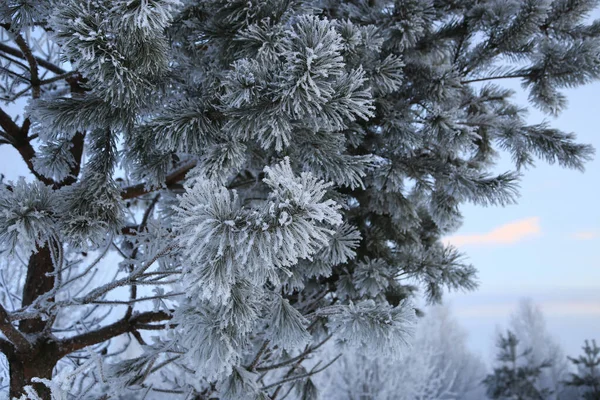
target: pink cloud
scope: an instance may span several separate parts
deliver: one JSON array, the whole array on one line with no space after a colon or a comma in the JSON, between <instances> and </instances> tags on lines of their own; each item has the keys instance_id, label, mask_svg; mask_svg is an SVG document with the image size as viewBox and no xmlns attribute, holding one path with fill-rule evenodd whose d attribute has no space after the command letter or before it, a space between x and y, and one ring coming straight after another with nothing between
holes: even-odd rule
<instances>
[{"instance_id":1,"label":"pink cloud","mask_svg":"<svg viewBox=\"0 0 600 400\"><path fill-rule=\"evenodd\" d=\"M600 236L598 232L592 231L580 231L582 232L577 232L571 235L571 237L577 240L592 240L597 238Z\"/></svg>"},{"instance_id":2,"label":"pink cloud","mask_svg":"<svg viewBox=\"0 0 600 400\"><path fill-rule=\"evenodd\" d=\"M466 235L456 235L443 239L444 243L456 246L477 245L501 245L512 244L541 235L540 221L540 217L532 217L505 224L486 233Z\"/></svg>"}]
</instances>

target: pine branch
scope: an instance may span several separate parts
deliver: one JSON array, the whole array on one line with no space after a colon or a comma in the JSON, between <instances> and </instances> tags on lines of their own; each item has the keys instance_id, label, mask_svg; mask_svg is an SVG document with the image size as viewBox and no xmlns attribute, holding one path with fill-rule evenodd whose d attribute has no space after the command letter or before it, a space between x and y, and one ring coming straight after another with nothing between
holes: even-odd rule
<instances>
[{"instance_id":1,"label":"pine branch","mask_svg":"<svg viewBox=\"0 0 600 400\"><path fill-rule=\"evenodd\" d=\"M172 318L171 314L161 311L156 312L146 312L135 315L128 319L124 318L114 323L90 332L84 333L71 338L61 340L59 345L60 351L60 357L82 349L86 347L101 343L137 328L139 325L168 320Z\"/></svg>"}]
</instances>

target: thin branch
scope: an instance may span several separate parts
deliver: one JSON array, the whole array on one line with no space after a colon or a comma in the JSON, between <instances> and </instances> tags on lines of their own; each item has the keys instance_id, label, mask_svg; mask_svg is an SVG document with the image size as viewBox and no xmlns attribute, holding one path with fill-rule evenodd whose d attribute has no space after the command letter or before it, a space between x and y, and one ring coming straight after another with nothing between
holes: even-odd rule
<instances>
[{"instance_id":1,"label":"thin branch","mask_svg":"<svg viewBox=\"0 0 600 400\"><path fill-rule=\"evenodd\" d=\"M36 58L33 54L30 47L20 33L14 33L14 41L18 46L29 65L30 75L32 90L32 95L34 99L39 98L41 93L40 88L40 81L39 77L38 64Z\"/></svg>"},{"instance_id":2,"label":"thin branch","mask_svg":"<svg viewBox=\"0 0 600 400\"><path fill-rule=\"evenodd\" d=\"M103 286L97 288L81 299L74 299L74 303L85 304L92 302L115 288L127 285L131 283L131 281L137 278L142 274L159 258L167 254L177 246L174 245L170 245L158 253L150 260L145 265L141 265L128 276L125 278L113 281Z\"/></svg>"},{"instance_id":3,"label":"thin branch","mask_svg":"<svg viewBox=\"0 0 600 400\"><path fill-rule=\"evenodd\" d=\"M153 199L145 211L141 221L137 229L137 231L141 233L146 227L149 218L153 211L155 206L160 198L160 192ZM134 301L137 297L137 286L134 280L130 287L130 302L125 315L125 318L130 318L133 312ZM131 259L136 259L138 253L139 245L132 251ZM129 266L130 270L129 272L134 269L131 263Z\"/></svg>"},{"instance_id":4,"label":"thin branch","mask_svg":"<svg viewBox=\"0 0 600 400\"><path fill-rule=\"evenodd\" d=\"M6 65L14 64L21 68L23 71L27 71L28 68L26 64L7 55L3 53L0 53L0 57L10 62ZM9 69L10 68L2 67L2 70L9 73L17 78L26 82L29 82L29 79L20 75L16 72Z\"/></svg>"},{"instance_id":5,"label":"thin branch","mask_svg":"<svg viewBox=\"0 0 600 400\"><path fill-rule=\"evenodd\" d=\"M24 89L13 95L12 97L7 98L3 99L8 102L13 102L15 101L27 93L32 87L31 85L26 85L28 86Z\"/></svg>"},{"instance_id":6,"label":"thin branch","mask_svg":"<svg viewBox=\"0 0 600 400\"><path fill-rule=\"evenodd\" d=\"M254 359L248 368L248 369L252 372L256 371L256 368L259 363L261 358L263 354L266 350L270 342L270 340L268 339L264 341L264 342Z\"/></svg>"},{"instance_id":7,"label":"thin branch","mask_svg":"<svg viewBox=\"0 0 600 400\"><path fill-rule=\"evenodd\" d=\"M267 390L274 387L282 385L286 383L303 379L314 375L324 370L330 366L341 357L341 353L331 361L321 368L317 369L314 369L307 373L290 377L285 379L283 379L278 382L265 386L260 389Z\"/></svg>"},{"instance_id":8,"label":"thin branch","mask_svg":"<svg viewBox=\"0 0 600 400\"><path fill-rule=\"evenodd\" d=\"M76 74L78 74L78 71L70 71L63 74L60 74L55 76L51 78L45 79L41 81L40 80L40 85L44 85L56 82L70 77Z\"/></svg>"},{"instance_id":9,"label":"thin branch","mask_svg":"<svg viewBox=\"0 0 600 400\"><path fill-rule=\"evenodd\" d=\"M166 177L165 184L167 188L171 187L180 181L184 179L187 172L194 168L197 162L194 159L178 168L172 172ZM147 185L143 183L135 185L123 189L122 194L122 199L129 199L139 197L145 194L149 193L153 191L153 189L148 189Z\"/></svg>"},{"instance_id":10,"label":"thin branch","mask_svg":"<svg viewBox=\"0 0 600 400\"><path fill-rule=\"evenodd\" d=\"M331 334L318 344L306 350L297 356L283 362L264 367L259 367L255 370L259 372L269 371L275 369L281 368L303 359L310 354L326 343L326 342L332 338Z\"/></svg>"},{"instance_id":11,"label":"thin branch","mask_svg":"<svg viewBox=\"0 0 600 400\"><path fill-rule=\"evenodd\" d=\"M130 305L138 302L162 299L184 295L186 292L179 292L175 293L169 293L160 295L143 297L141 298L136 298L128 300L100 300L92 301L85 304L93 304L126 305Z\"/></svg>"},{"instance_id":12,"label":"thin branch","mask_svg":"<svg viewBox=\"0 0 600 400\"><path fill-rule=\"evenodd\" d=\"M67 71L52 63L48 61L38 57L34 57L37 64L38 65L58 75L65 74ZM26 59L25 58L20 50L4 44L0 42L0 51L22 59Z\"/></svg>"},{"instance_id":13,"label":"thin branch","mask_svg":"<svg viewBox=\"0 0 600 400\"><path fill-rule=\"evenodd\" d=\"M529 77L529 74L506 74L508 75L493 76L489 77L477 78L468 80L464 80L459 83L463 84L466 84L485 81L504 79L519 78L525 78Z\"/></svg>"}]
</instances>

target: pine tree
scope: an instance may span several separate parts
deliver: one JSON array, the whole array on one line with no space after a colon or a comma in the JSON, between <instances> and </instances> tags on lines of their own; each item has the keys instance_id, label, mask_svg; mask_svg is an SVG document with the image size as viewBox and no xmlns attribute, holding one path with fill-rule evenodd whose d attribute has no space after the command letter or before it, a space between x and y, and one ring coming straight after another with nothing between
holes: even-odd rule
<instances>
[{"instance_id":1,"label":"pine tree","mask_svg":"<svg viewBox=\"0 0 600 400\"><path fill-rule=\"evenodd\" d=\"M484 380L488 395L491 399L544 400L553 392L547 388L540 388L536 383L543 370L551 366L550 361L544 361L538 364L533 364L526 360L531 351L530 347L521 353L518 349L519 340L512 331L508 330L506 336L500 334L498 338L497 346L499 350L497 360L500 365L494 369L493 373L488 375Z\"/></svg>"},{"instance_id":2,"label":"pine tree","mask_svg":"<svg viewBox=\"0 0 600 400\"><path fill-rule=\"evenodd\" d=\"M544 368L535 383L537 387L550 389L553 393L548 399L570 399L569 394L565 392L564 380L569 376L570 365L561 347L548 330L542 310L530 299L522 299L519 303L517 308L510 316L510 329L519 339L519 350L529 349L524 361L529 365L538 365L546 361L551 364L548 368Z\"/></svg>"},{"instance_id":3,"label":"pine tree","mask_svg":"<svg viewBox=\"0 0 600 400\"><path fill-rule=\"evenodd\" d=\"M319 347L332 337L340 345L399 355L413 330L415 309L410 300L420 291L432 304L440 301L445 290L473 290L476 286L476 271L456 249L439 241L461 224L460 204L505 205L515 202L520 172L538 159L581 170L594 150L545 122L527 124L526 109L515 104L501 79L520 79L532 105L554 116L567 105L560 90L590 83L600 76L600 23L585 21L597 0L7 0L0 3L0 145L11 146L22 156L31 176L0 187L1 304L0 311L0 350L8 360L11 397L117 397L276 398L297 387L299 397L314 398L318 393L311 377L336 359L315 361ZM514 160L514 171L496 173L493 166L501 150ZM8 110L5 105L27 100L25 110Z\"/></svg>"},{"instance_id":4,"label":"pine tree","mask_svg":"<svg viewBox=\"0 0 600 400\"><path fill-rule=\"evenodd\" d=\"M589 400L596 400L600 399L600 348L593 339L591 343L586 340L582 348L584 354L576 358L568 358L577 367L577 373L572 373L570 379L565 382L568 385L578 388L582 399Z\"/></svg>"}]
</instances>

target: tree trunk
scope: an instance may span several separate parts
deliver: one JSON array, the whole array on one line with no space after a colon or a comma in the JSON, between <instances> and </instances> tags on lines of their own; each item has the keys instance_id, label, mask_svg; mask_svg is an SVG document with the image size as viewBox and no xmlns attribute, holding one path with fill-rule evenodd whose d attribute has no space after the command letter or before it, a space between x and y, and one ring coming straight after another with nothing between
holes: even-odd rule
<instances>
[{"instance_id":1,"label":"tree trunk","mask_svg":"<svg viewBox=\"0 0 600 400\"><path fill-rule=\"evenodd\" d=\"M31 319L24 319L19 322L19 330L31 337L36 339L31 348L26 351L17 351L13 354L7 356L9 365L10 383L10 398L19 398L23 393L23 386L31 385L42 399L51 399L50 391L46 386L40 383L32 383L31 378L42 378L51 379L53 369L60 357L57 343L43 332L48 322L39 317ZM30 256L28 265L27 274L23 290L22 303L23 308L30 305L40 296L52 290L54 286L53 266L50 248L48 243Z\"/></svg>"},{"instance_id":2,"label":"tree trunk","mask_svg":"<svg viewBox=\"0 0 600 400\"><path fill-rule=\"evenodd\" d=\"M52 372L56 362L53 352L46 349L42 346L39 351L33 354L17 355L16 357L9 359L10 389L9 394L10 398L18 398L24 393L23 386L31 385L42 399L51 399L50 390L44 385L40 383L34 383L30 380L34 377L52 379Z\"/></svg>"},{"instance_id":3,"label":"tree trunk","mask_svg":"<svg viewBox=\"0 0 600 400\"><path fill-rule=\"evenodd\" d=\"M44 247L38 249L37 253L33 253L29 259L25 284L23 289L22 306L26 307L33 303L38 297L53 289L54 285L54 276L51 274L55 271L48 242ZM41 318L27 319L20 321L19 330L24 333L41 333L45 326L45 322Z\"/></svg>"}]
</instances>

